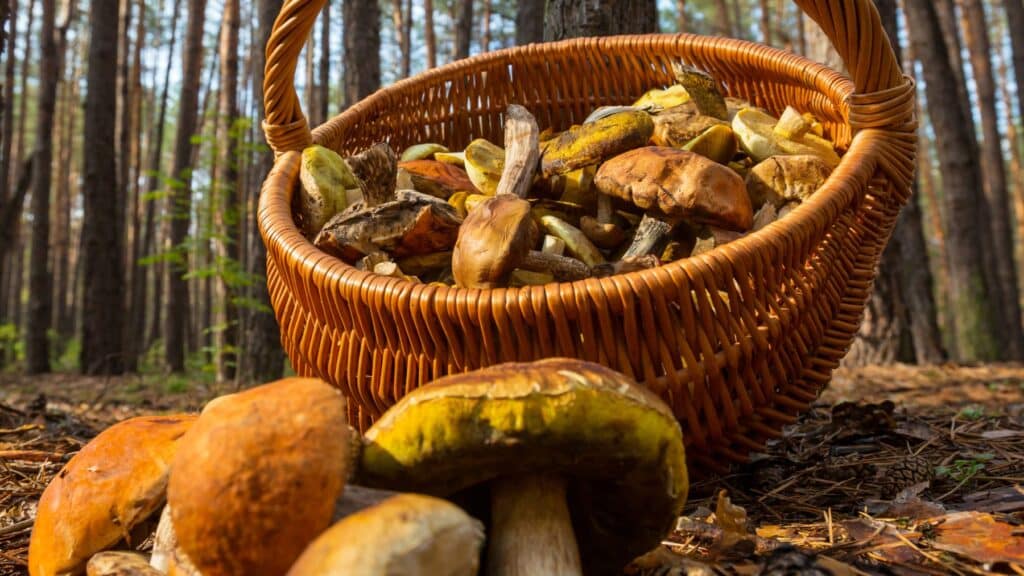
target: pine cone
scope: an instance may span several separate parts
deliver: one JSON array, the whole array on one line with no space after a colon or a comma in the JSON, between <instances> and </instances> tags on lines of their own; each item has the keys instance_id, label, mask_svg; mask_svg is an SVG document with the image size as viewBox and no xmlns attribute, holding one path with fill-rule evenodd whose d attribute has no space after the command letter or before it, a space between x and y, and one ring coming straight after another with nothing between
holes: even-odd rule
<instances>
[{"instance_id":1,"label":"pine cone","mask_svg":"<svg viewBox=\"0 0 1024 576\"><path fill-rule=\"evenodd\" d=\"M934 475L934 467L925 459L918 456L910 456L905 459L894 464L883 470L879 476L879 487L883 498L894 498L900 491L923 482L930 482Z\"/></svg>"},{"instance_id":2,"label":"pine cone","mask_svg":"<svg viewBox=\"0 0 1024 576\"><path fill-rule=\"evenodd\" d=\"M877 467L869 462L864 462L862 456L858 454L850 454L843 456L829 456L826 461L826 465L820 470L815 473L815 477L833 481L840 481L854 479L866 479L874 477L877 472Z\"/></svg>"}]
</instances>

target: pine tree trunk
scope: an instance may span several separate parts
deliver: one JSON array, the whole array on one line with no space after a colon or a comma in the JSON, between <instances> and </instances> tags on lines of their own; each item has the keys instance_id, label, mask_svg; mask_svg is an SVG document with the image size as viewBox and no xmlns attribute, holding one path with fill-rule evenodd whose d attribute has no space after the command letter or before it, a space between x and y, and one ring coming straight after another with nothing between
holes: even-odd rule
<instances>
[{"instance_id":1,"label":"pine tree trunk","mask_svg":"<svg viewBox=\"0 0 1024 576\"><path fill-rule=\"evenodd\" d=\"M180 257L168 262L169 276L165 325L165 358L169 368L174 372L183 372L185 367L186 332L189 315L189 293L187 281L182 277L188 272L188 255L183 245L188 235L191 219L192 204L191 193L191 164L193 152L193 140L197 127L197 114L200 73L202 69L202 36L206 0L189 0L188 23L183 53L183 67L172 174L177 181L169 197L168 211L171 215L170 232L171 247Z\"/></svg>"},{"instance_id":2,"label":"pine tree trunk","mask_svg":"<svg viewBox=\"0 0 1024 576\"><path fill-rule=\"evenodd\" d=\"M1018 123L1013 121L1013 97L1010 90L1011 78L1008 62L1001 50L995 50L993 54L998 69L1000 98L1008 116L1007 129L1007 141L1010 151L1009 181L1011 185L1008 189L1014 206L1014 214L1017 227L1014 241L1016 262L1019 269L1024 269L1024 165L1024 158L1022 158L1022 149L1024 141L1019 140ZM1009 34L1000 20L999 32L1000 42ZM1018 276L1018 289L1024 294L1024 278ZM1024 123L1024 114L1018 120Z\"/></svg>"},{"instance_id":3,"label":"pine tree trunk","mask_svg":"<svg viewBox=\"0 0 1024 576\"><path fill-rule=\"evenodd\" d=\"M930 117L936 133L944 135L936 142L943 180L949 273L950 300L952 305L956 348L953 355L958 361L993 360L999 358L999 348L996 337L998 325L996 303L991 296L983 264L984 260L982 238L984 197L978 189L981 178L975 159L963 152L971 149L970 119L964 116L964 110L959 101L948 96L957 93L957 79L951 65L938 14L932 0L905 0L909 35L922 66Z\"/></svg>"},{"instance_id":4,"label":"pine tree trunk","mask_svg":"<svg viewBox=\"0 0 1024 576\"><path fill-rule=\"evenodd\" d=\"M139 12L137 20L131 78L130 103L132 110L132 144L131 148L132 162L130 197L134 198L132 205L130 228L132 232L132 240L126 264L131 271L128 298L129 306L126 311L126 322L123 341L125 349L124 358L126 372L138 372L138 357L141 351L144 336L145 290L148 274L148 267L138 264L147 238L142 226L144 210L140 179L143 162L142 135L145 131L143 109L142 68L142 48L146 39L146 9L144 0L139 0L138 5ZM154 81L153 90L156 86Z\"/></svg>"},{"instance_id":5,"label":"pine tree trunk","mask_svg":"<svg viewBox=\"0 0 1024 576\"><path fill-rule=\"evenodd\" d=\"M491 11L491 0L483 0L481 20L481 33L480 40L481 52L486 52L490 50L491 36L491 28L490 23L492 14Z\"/></svg>"},{"instance_id":6,"label":"pine tree trunk","mask_svg":"<svg viewBox=\"0 0 1024 576\"><path fill-rule=\"evenodd\" d=\"M715 0L715 10L716 18L715 33L720 36L733 36L734 32L728 4L727 0Z\"/></svg>"},{"instance_id":7,"label":"pine tree trunk","mask_svg":"<svg viewBox=\"0 0 1024 576\"><path fill-rule=\"evenodd\" d=\"M53 149L52 144L55 104L59 71L57 46L55 36L56 0L42 0L42 27L40 38L39 84L36 123L35 158L33 174L32 203L33 223L31 233L31 250L29 292L29 314L26 333L26 367L29 374L45 373L50 371L48 337L52 312L52 298L51 276L49 268L49 247L51 170Z\"/></svg>"},{"instance_id":8,"label":"pine tree trunk","mask_svg":"<svg viewBox=\"0 0 1024 576\"><path fill-rule=\"evenodd\" d=\"M686 0L675 0L676 14L676 32L681 33L687 33Z\"/></svg>"},{"instance_id":9,"label":"pine tree trunk","mask_svg":"<svg viewBox=\"0 0 1024 576\"><path fill-rule=\"evenodd\" d=\"M655 0L645 0L634 2L623 0L548 0L545 15L545 40L550 41L579 37L644 33L657 31L657 8Z\"/></svg>"},{"instance_id":10,"label":"pine tree trunk","mask_svg":"<svg viewBox=\"0 0 1024 576\"><path fill-rule=\"evenodd\" d=\"M350 106L376 91L380 85L380 9L377 0L344 0L343 5L344 9L345 77L345 92L346 104Z\"/></svg>"},{"instance_id":11,"label":"pine tree trunk","mask_svg":"<svg viewBox=\"0 0 1024 576\"><path fill-rule=\"evenodd\" d=\"M432 0L424 0L423 4L424 8L424 40L426 47L427 70L437 67L436 50L436 44L434 24L434 12ZM525 2L535 2L538 0L522 0Z\"/></svg>"},{"instance_id":12,"label":"pine tree trunk","mask_svg":"<svg viewBox=\"0 0 1024 576\"><path fill-rule=\"evenodd\" d=\"M33 55L33 41L35 30L33 26L35 14L36 0L29 0L27 30L25 37L24 59L22 62L19 82L20 86L19 91L18 116L17 139L16 153L13 157L12 166L25 161L25 155L27 132L25 127L27 115L27 83L30 72L30 65L36 61ZM12 172L8 178L16 177Z\"/></svg>"},{"instance_id":13,"label":"pine tree trunk","mask_svg":"<svg viewBox=\"0 0 1024 576\"><path fill-rule=\"evenodd\" d=\"M730 0L733 15L734 33L734 37L740 39L747 39L747 34L746 24L744 21L744 11L740 4L740 0Z\"/></svg>"},{"instance_id":14,"label":"pine tree trunk","mask_svg":"<svg viewBox=\"0 0 1024 576\"><path fill-rule=\"evenodd\" d=\"M238 117L237 98L239 16L239 0L225 0L222 24L220 52L221 72L218 109L219 174L217 178L219 205L217 212L220 239L218 255L221 259L218 296L220 304L217 322L221 329L217 332L218 368L218 382L232 381L235 377L238 318L238 310L234 300L238 295L233 278L238 276L233 271L239 259L238 243L239 239L238 212L239 203L237 160L237 142L233 124Z\"/></svg>"},{"instance_id":15,"label":"pine tree trunk","mask_svg":"<svg viewBox=\"0 0 1024 576\"><path fill-rule=\"evenodd\" d=\"M990 56L992 51L983 4L980 0L962 0L963 12L967 23L964 32L969 52L982 128L982 162L988 211L987 225L993 235L993 255L998 281L998 317L1001 321L1000 339L1004 360L1024 360L1024 339L1013 244L1012 208L1008 191L1002 145L1003 139L999 129L1000 122L996 107L995 83Z\"/></svg>"},{"instance_id":16,"label":"pine tree trunk","mask_svg":"<svg viewBox=\"0 0 1024 576\"><path fill-rule=\"evenodd\" d=\"M394 30L395 39L399 49L399 62L404 62L409 54L411 47L406 43L404 33L403 8L403 0L391 0L391 17ZM410 18L412 15L405 15L405 18Z\"/></svg>"},{"instance_id":17,"label":"pine tree trunk","mask_svg":"<svg viewBox=\"0 0 1024 576\"><path fill-rule=\"evenodd\" d=\"M1012 48L1013 68L1015 72L1016 84L1018 88L1019 121L1024 123L1024 98L1020 94L1020 87L1024 86L1024 0L1003 0L1007 18L1007 26ZM1019 224L1024 228L1024 221ZM1019 194L1024 195L1024 191Z\"/></svg>"},{"instance_id":18,"label":"pine tree trunk","mask_svg":"<svg viewBox=\"0 0 1024 576\"><path fill-rule=\"evenodd\" d=\"M120 0L119 13L119 30L117 50L117 68L118 104L116 128L116 179L117 183L116 206L117 233L120 237L119 243L122 250L117 256L120 260L120 269L123 275L122 282L124 286L131 286L132 267L127 265L127 256L130 250L131 240L130 218L133 199L129 194L130 186L131 143L132 125L132 108L130 99L131 47L130 33L132 24L132 0ZM131 290L123 290L124 296L118 307L125 313L118 318L122 321L122 336L127 326L127 313L131 304L129 300ZM123 353L121 364L123 370Z\"/></svg>"},{"instance_id":19,"label":"pine tree trunk","mask_svg":"<svg viewBox=\"0 0 1024 576\"><path fill-rule=\"evenodd\" d=\"M90 44L83 146L85 166L83 196L86 204L82 224L84 269L83 328L81 342L80 367L85 374L115 374L123 372L122 353L122 324L119 318L111 319L111 312L121 310L124 303L121 263L122 245L120 218L123 210L118 208L120 192L116 159L115 129L117 118L117 83L118 69L109 63L118 62L118 0L90 0Z\"/></svg>"},{"instance_id":20,"label":"pine tree trunk","mask_svg":"<svg viewBox=\"0 0 1024 576\"><path fill-rule=\"evenodd\" d=\"M772 13L769 4L769 0L759 0L760 14L759 24L763 44L772 45L772 30L771 19Z\"/></svg>"},{"instance_id":21,"label":"pine tree trunk","mask_svg":"<svg viewBox=\"0 0 1024 576\"><path fill-rule=\"evenodd\" d=\"M544 10L545 4L544 0L518 0L516 12L516 44L522 46L532 43L542 42L544 38Z\"/></svg>"},{"instance_id":22,"label":"pine tree trunk","mask_svg":"<svg viewBox=\"0 0 1024 576\"><path fill-rule=\"evenodd\" d=\"M78 60L76 56L72 61L70 73L61 88L63 93L62 118L60 122L60 151L58 155L58 180L56 188L56 207L53 245L56 253L53 259L54 273L54 326L61 342L65 342L73 336L73 323L69 291L71 236L72 172L74 161L74 144L78 139L75 131L78 105Z\"/></svg>"},{"instance_id":23,"label":"pine tree trunk","mask_svg":"<svg viewBox=\"0 0 1024 576\"><path fill-rule=\"evenodd\" d=\"M454 60L463 59L469 57L471 43L473 24L473 0L453 0L455 8L454 53Z\"/></svg>"},{"instance_id":24,"label":"pine tree trunk","mask_svg":"<svg viewBox=\"0 0 1024 576\"><path fill-rule=\"evenodd\" d=\"M247 308L246 329L243 333L243 344L239 360L238 377L239 382L264 382L280 378L283 372L284 356L281 346L279 330L275 316L270 310L269 295L266 283L266 249L253 223L250 230L248 248L249 274L258 279L252 289L252 300L265 309ZM259 18L259 27L257 37L260 46L265 46L271 32L274 20L281 8L282 0L258 0L256 4ZM255 50L254 55L254 70L253 96L261 118L265 117L262 86L264 77L265 55L264 50ZM260 179L269 172L273 160L269 153L259 153L254 162L254 171ZM345 21L349 22L350 10L350 0L345 0L343 6ZM349 24L345 23L346 63L348 62ZM249 186L254 204L258 193L258 186Z\"/></svg>"},{"instance_id":25,"label":"pine tree trunk","mask_svg":"<svg viewBox=\"0 0 1024 576\"><path fill-rule=\"evenodd\" d=\"M319 108L318 113L321 124L329 118L329 103L330 97L329 90L330 86L329 81L331 49L330 37L331 9L329 1L323 8L321 16L321 42L319 70L318 96L317 101ZM408 77L408 62L402 62L405 70L404 75ZM411 21L407 24L411 25ZM235 170L239 173L243 172ZM237 53L237 46L235 52Z\"/></svg>"},{"instance_id":26,"label":"pine tree trunk","mask_svg":"<svg viewBox=\"0 0 1024 576\"><path fill-rule=\"evenodd\" d=\"M14 132L15 119L11 112L14 108L14 91L16 67L16 51L18 35L17 30L18 0L11 0L10 11L16 16L10 19L5 48L7 55L5 66L3 98L3 126L0 138L0 213L9 209L12 159L13 148L12 143ZM0 231L0 279L4 279L8 270L7 265L7 257L13 242L12 230ZM0 325L5 324L8 318L6 291L6 281L0 280ZM0 354L0 368L5 364L4 354Z\"/></svg>"}]
</instances>

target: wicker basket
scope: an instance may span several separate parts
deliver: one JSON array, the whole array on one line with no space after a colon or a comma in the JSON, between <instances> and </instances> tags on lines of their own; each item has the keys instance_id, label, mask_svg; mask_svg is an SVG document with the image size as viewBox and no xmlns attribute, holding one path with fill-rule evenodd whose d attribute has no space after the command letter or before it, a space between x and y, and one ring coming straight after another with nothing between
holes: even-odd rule
<instances>
[{"instance_id":1,"label":"wicker basket","mask_svg":"<svg viewBox=\"0 0 1024 576\"><path fill-rule=\"evenodd\" d=\"M332 382L351 398L351 420L363 429L409 390L446 374L504 362L566 355L598 362L635 377L664 398L680 419L692 462L717 471L759 449L814 400L848 348L859 325L878 262L901 206L907 201L915 164L914 86L902 74L871 0L797 0L797 4L827 32L849 69L852 79L798 56L750 42L690 35L623 36L531 45L480 55L429 71L381 90L309 133L293 84L297 58L324 0L286 0L268 45L265 90L267 139L279 157L264 184L259 205L259 227L268 249L267 278L285 349L296 371ZM788 103L818 116L845 156L823 188L784 220L704 255L625 275L535 287L483 290L436 287L362 272L314 248L297 229L290 204L298 183L300 150L313 141L349 155L385 139L397 150L416 142L435 141L460 149L476 136L502 143L503 112L511 102L527 106L542 127L561 129L582 121L597 106L630 103L651 87L672 83L670 62L676 58L697 65L724 82L729 92L779 114Z\"/></svg>"}]
</instances>

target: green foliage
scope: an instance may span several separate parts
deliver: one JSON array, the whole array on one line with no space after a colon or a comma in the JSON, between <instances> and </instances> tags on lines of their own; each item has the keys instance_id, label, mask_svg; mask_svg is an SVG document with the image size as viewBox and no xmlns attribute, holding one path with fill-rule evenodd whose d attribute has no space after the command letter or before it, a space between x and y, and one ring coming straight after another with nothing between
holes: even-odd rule
<instances>
[{"instance_id":1,"label":"green foliage","mask_svg":"<svg viewBox=\"0 0 1024 576\"><path fill-rule=\"evenodd\" d=\"M985 417L985 411L984 406L974 405L963 407L958 414L958 418L970 421L976 421Z\"/></svg>"},{"instance_id":2,"label":"green foliage","mask_svg":"<svg viewBox=\"0 0 1024 576\"><path fill-rule=\"evenodd\" d=\"M950 465L937 467L935 471L938 478L948 477L959 484L966 483L985 470L987 462L994 458L994 454L988 453L973 454L971 458L954 460Z\"/></svg>"}]
</instances>

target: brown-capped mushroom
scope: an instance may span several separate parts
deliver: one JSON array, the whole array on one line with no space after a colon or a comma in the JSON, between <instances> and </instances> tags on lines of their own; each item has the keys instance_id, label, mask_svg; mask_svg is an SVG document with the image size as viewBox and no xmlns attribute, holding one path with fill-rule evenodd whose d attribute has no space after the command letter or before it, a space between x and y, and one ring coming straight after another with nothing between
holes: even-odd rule
<instances>
[{"instance_id":1,"label":"brown-capped mushroom","mask_svg":"<svg viewBox=\"0 0 1024 576\"><path fill-rule=\"evenodd\" d=\"M346 162L360 182L363 200L363 207L373 207L393 200L395 195L397 174L397 159L392 149L387 143L381 142L354 156L347 158Z\"/></svg>"},{"instance_id":2,"label":"brown-capped mushroom","mask_svg":"<svg viewBox=\"0 0 1024 576\"><path fill-rule=\"evenodd\" d=\"M450 497L477 485L490 492L490 519L486 571L490 575L519 576L545 574L619 574L626 562L656 546L671 528L685 500L687 488L686 466L681 431L670 409L650 391L609 368L577 360L558 358L526 364L505 364L469 373L448 376L411 392L389 410L365 434L359 477L368 485Z\"/></svg>"},{"instance_id":3,"label":"brown-capped mushroom","mask_svg":"<svg viewBox=\"0 0 1024 576\"><path fill-rule=\"evenodd\" d=\"M424 160L406 161L398 163L398 168L407 172L411 181L411 189L445 200L449 199L452 195L458 192L474 193L478 192L465 171L459 167L434 160L422 159Z\"/></svg>"},{"instance_id":4,"label":"brown-capped mushroom","mask_svg":"<svg viewBox=\"0 0 1024 576\"><path fill-rule=\"evenodd\" d=\"M441 499L417 494L400 494L357 512L336 523L310 544L288 572L288 576L472 576L477 573L480 552L484 539L483 526L457 506Z\"/></svg>"},{"instance_id":5,"label":"brown-capped mushroom","mask_svg":"<svg viewBox=\"0 0 1024 576\"><path fill-rule=\"evenodd\" d=\"M747 230L752 226L753 215L750 202L743 180L732 170L695 153L664 147L645 147L621 154L604 163L595 176L595 184L600 191L628 201L645 210L657 210L669 217L741 231Z\"/></svg>"},{"instance_id":6,"label":"brown-capped mushroom","mask_svg":"<svg viewBox=\"0 0 1024 576\"><path fill-rule=\"evenodd\" d=\"M130 552L113 552L109 551L96 554L87 562L86 571L86 576L161 576L165 573L152 568L142 554Z\"/></svg>"},{"instance_id":7,"label":"brown-capped mushroom","mask_svg":"<svg viewBox=\"0 0 1024 576\"><path fill-rule=\"evenodd\" d=\"M612 197L606 194L597 191L597 212L596 217L587 215L580 218L580 230L598 247L611 250L617 248L625 240L625 233L621 227L613 221Z\"/></svg>"},{"instance_id":8,"label":"brown-capped mushroom","mask_svg":"<svg viewBox=\"0 0 1024 576\"><path fill-rule=\"evenodd\" d=\"M655 113L653 117L654 129L650 140L656 145L666 147L681 148L706 131L716 126L728 126L727 122L713 117L701 114L695 103L691 102Z\"/></svg>"},{"instance_id":9,"label":"brown-capped mushroom","mask_svg":"<svg viewBox=\"0 0 1024 576\"><path fill-rule=\"evenodd\" d=\"M350 431L345 420L345 399L338 390L317 379L289 378L219 398L208 404L176 452L167 491L171 520L180 548L202 574L280 575L284 573L309 543L330 525L335 504L342 492L347 473Z\"/></svg>"},{"instance_id":10,"label":"brown-capped mushroom","mask_svg":"<svg viewBox=\"0 0 1024 576\"><path fill-rule=\"evenodd\" d=\"M768 202L778 209L790 201L803 202L825 183L831 172L826 162L814 155L793 155L791 156L773 156L753 167L746 178L746 185L752 206L756 211Z\"/></svg>"},{"instance_id":11,"label":"brown-capped mushroom","mask_svg":"<svg viewBox=\"0 0 1024 576\"><path fill-rule=\"evenodd\" d=\"M116 424L106 429L79 451L50 483L40 498L30 541L28 565L30 576L50 576L81 573L90 557L123 541L133 546L148 537L149 530L140 530L164 503L170 465L182 437L196 419L190 415L136 417Z\"/></svg>"}]
</instances>

